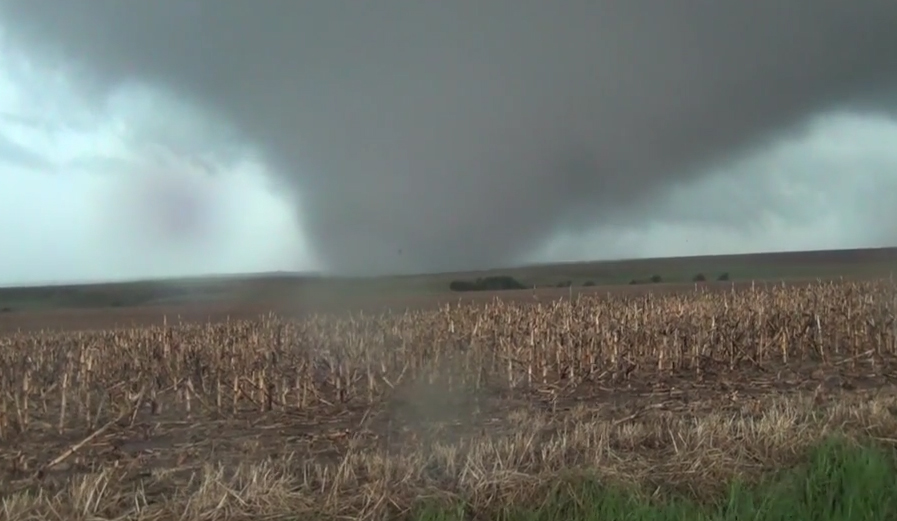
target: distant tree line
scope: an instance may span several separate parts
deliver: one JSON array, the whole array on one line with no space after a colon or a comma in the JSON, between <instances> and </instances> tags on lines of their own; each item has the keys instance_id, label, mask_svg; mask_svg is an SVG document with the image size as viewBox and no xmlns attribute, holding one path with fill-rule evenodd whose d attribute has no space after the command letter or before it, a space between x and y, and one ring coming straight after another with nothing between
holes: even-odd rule
<instances>
[{"instance_id":1,"label":"distant tree line","mask_svg":"<svg viewBox=\"0 0 897 521\"><path fill-rule=\"evenodd\" d=\"M634 285L648 283L658 284L664 281L660 275L654 275L646 280L632 279L629 284ZM693 282L704 282L708 280L704 273L698 273L692 278ZM730 276L728 272L723 272L715 279L718 281L730 281Z\"/></svg>"},{"instance_id":2,"label":"distant tree line","mask_svg":"<svg viewBox=\"0 0 897 521\"><path fill-rule=\"evenodd\" d=\"M450 283L450 289L457 292L480 291L488 291L511 290L527 289L527 287L511 276L502 275L500 276L491 276L478 278L472 281L466 280L455 280Z\"/></svg>"},{"instance_id":3,"label":"distant tree line","mask_svg":"<svg viewBox=\"0 0 897 521\"><path fill-rule=\"evenodd\" d=\"M719 281L730 281L730 276L728 272L724 272L719 275L716 280ZM693 279L694 282L702 282L708 280L703 273L698 273Z\"/></svg>"},{"instance_id":4,"label":"distant tree line","mask_svg":"<svg viewBox=\"0 0 897 521\"><path fill-rule=\"evenodd\" d=\"M530 288L513 277L505 275L491 276L478 278L474 280L456 280L451 282L449 286L452 291L460 292L479 291L489 291L512 290L526 289ZM633 279L628 283L632 285L641 284L658 284L663 282L661 275L654 275L646 279ZM573 287L574 283L570 280L564 280L557 283L554 287L561 288ZM698 273L691 279L695 282L703 282L708 280L706 276L702 273ZM729 273L726 272L719 275L716 279L718 281L730 281ZM595 286L596 282L590 280L583 283L583 286Z\"/></svg>"}]
</instances>

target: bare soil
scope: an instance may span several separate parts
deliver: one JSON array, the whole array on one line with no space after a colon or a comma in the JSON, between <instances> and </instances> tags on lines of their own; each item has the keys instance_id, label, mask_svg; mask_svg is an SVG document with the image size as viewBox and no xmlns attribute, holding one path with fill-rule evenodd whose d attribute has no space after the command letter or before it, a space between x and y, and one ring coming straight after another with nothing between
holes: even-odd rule
<instances>
[{"instance_id":1,"label":"bare soil","mask_svg":"<svg viewBox=\"0 0 897 521\"><path fill-rule=\"evenodd\" d=\"M241 343L245 360L229 363L241 375L253 362L280 368L291 361L267 356L284 331L276 323L226 326L216 333L205 328L154 329L110 334L9 336L10 368L64 351L98 352L97 361L78 362L94 380L94 390L63 407L64 385L49 363L46 374L35 373L27 431L5 433L0 458L0 519L208 519L379 518L405 515L420 496L447 502L462 497L482 514L539 497L538 492L578 468L600 473L600 478L700 498L717 496L734 477L748 481L800 460L804 450L833 432L897 446L897 359L891 343L828 354L821 362L811 350L787 361L748 356L734 368L722 356L705 358L697 369L660 370L657 362L621 359L585 380L573 382L560 373L535 386L490 385L488 379L476 393L432 379L473 374L451 364L452 355L512 356L508 346L523 338L516 329L491 345L420 342L417 352L435 365L404 381L403 361L381 358L396 368L380 385L385 394L366 400L367 376L350 379L356 398L341 402L339 390L321 387L327 398L307 407L286 406L278 394L248 378L233 379L240 405L216 404L211 364L226 341ZM0 318L4 331L48 328L74 330L160 325L164 321L201 323L273 313L299 318L312 314L433 308L460 301L479 305L491 300L552 302L582 294L640 298L663 293L768 291L775 283L666 284L382 298L360 297L297 301L285 299L236 300L203 305L8 313ZM339 330L345 348L382 341L377 329ZM165 384L149 396L128 363ZM321 364L340 361L325 350L329 336L306 336L303 343L322 344ZM6 414L13 419L25 392L11 386ZM555 327L560 333L562 320L537 321L539 312L519 327ZM800 314L804 307L782 303L781 314ZM360 361L387 350L371 349L354 354ZM664 322L672 308L657 310L656 321ZM560 353L565 349L552 336L547 344ZM869 322L880 333L892 334L886 325ZM665 347L661 333L645 340ZM790 280L788 286L806 286L815 281ZM270 373L268 383L278 385L282 374ZM495 379L504 376L504 361L493 372ZM735 320L727 325L733 332L745 321ZM519 359L507 358L508 373ZM385 321L385 330L403 324ZM66 429L58 427L67 409Z\"/></svg>"},{"instance_id":2,"label":"bare soil","mask_svg":"<svg viewBox=\"0 0 897 521\"><path fill-rule=\"evenodd\" d=\"M599 469L604 478L653 490L712 500L735 476L748 482L798 462L807 448L821 441L834 426L844 435L897 443L897 387L884 376L871 379L860 374L816 374L812 370L783 374L713 374L699 383L690 377L657 379L658 374L639 374L626 383L582 386L572 395L563 390L480 397L474 405L456 396L433 398L445 389L429 389L425 384L398 389L391 398L375 406L355 407L338 404L301 410L216 414L198 402L188 412L180 400L165 401L155 412L147 406L104 425L85 426L81 433L55 434L50 417L45 428L34 427L28 437L7 442L0 458L0 482L9 493L6 519L52 519L112 519L124 515L131 519L176 519L247 519L266 516L278 520L301 514L339 518L390 513L400 519L419 497L468 497L485 512L500 505L525 504L539 490L576 468Z\"/></svg>"}]
</instances>

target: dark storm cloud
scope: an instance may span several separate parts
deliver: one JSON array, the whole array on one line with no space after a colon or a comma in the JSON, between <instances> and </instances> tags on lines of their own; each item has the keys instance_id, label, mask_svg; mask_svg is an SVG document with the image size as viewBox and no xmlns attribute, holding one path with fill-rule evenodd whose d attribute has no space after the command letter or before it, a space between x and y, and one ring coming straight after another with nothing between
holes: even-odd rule
<instances>
[{"instance_id":1,"label":"dark storm cloud","mask_svg":"<svg viewBox=\"0 0 897 521\"><path fill-rule=\"evenodd\" d=\"M651 216L652 202L668 188L690 182L703 167L801 124L811 114L889 92L897 75L897 3L892 0L676 0L580 1L506 0L438 2L383 0L377 2L202 0L113 1L109 0L2 0L2 12L8 31L24 48L69 62L84 87L101 96L128 81L150 82L205 108L237 128L301 196L301 217L318 256L334 271L365 272L476 267L510 262L543 243L556 231L583 229L593 225L626 225Z\"/></svg>"}]
</instances>

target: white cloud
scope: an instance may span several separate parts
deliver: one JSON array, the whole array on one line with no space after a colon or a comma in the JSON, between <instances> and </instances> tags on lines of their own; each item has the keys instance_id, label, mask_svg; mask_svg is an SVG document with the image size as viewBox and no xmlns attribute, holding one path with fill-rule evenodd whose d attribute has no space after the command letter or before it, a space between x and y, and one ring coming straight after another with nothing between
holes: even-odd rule
<instances>
[{"instance_id":1,"label":"white cloud","mask_svg":"<svg viewBox=\"0 0 897 521\"><path fill-rule=\"evenodd\" d=\"M765 148L753 151L739 160L717 168L693 183L677 186L644 212L651 217L643 226L625 228L599 227L585 234L561 234L533 256L532 260L551 261L783 251L891 246L897 243L897 122L892 117L834 113L817 117L798 134L793 134Z\"/></svg>"},{"instance_id":2,"label":"white cloud","mask_svg":"<svg viewBox=\"0 0 897 521\"><path fill-rule=\"evenodd\" d=\"M220 128L204 115L150 90L128 86L111 97L101 111L82 105L64 80L22 61L6 61L0 75L0 138L16 150L3 158L4 147L0 147L0 217L4 230L0 238L0 285L145 278L203 274L315 269L314 263L299 233L293 202L270 189L264 166L244 147L212 148L222 143ZM24 161L18 151L31 153L45 161L42 165Z\"/></svg>"}]
</instances>

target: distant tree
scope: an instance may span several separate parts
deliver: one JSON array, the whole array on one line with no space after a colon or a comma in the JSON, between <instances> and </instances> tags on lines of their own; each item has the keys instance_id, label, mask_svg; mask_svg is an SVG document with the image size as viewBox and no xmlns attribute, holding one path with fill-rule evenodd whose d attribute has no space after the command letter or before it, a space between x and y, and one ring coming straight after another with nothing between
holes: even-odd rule
<instances>
[{"instance_id":1,"label":"distant tree","mask_svg":"<svg viewBox=\"0 0 897 521\"><path fill-rule=\"evenodd\" d=\"M635 285L639 284L639 281L636 279L631 279L629 283L631 285Z\"/></svg>"},{"instance_id":2,"label":"distant tree","mask_svg":"<svg viewBox=\"0 0 897 521\"><path fill-rule=\"evenodd\" d=\"M449 286L451 291L462 292L467 291L471 291L475 290L474 284L468 281L458 280L453 280Z\"/></svg>"},{"instance_id":3,"label":"distant tree","mask_svg":"<svg viewBox=\"0 0 897 521\"><path fill-rule=\"evenodd\" d=\"M568 281L562 281L557 283L556 287L561 288L571 287L572 285L572 281L566 280Z\"/></svg>"},{"instance_id":4,"label":"distant tree","mask_svg":"<svg viewBox=\"0 0 897 521\"><path fill-rule=\"evenodd\" d=\"M527 289L527 287L512 277L508 276L491 276L479 278L474 281L470 281L456 280L451 282L449 286L452 291L487 291L510 290Z\"/></svg>"},{"instance_id":5,"label":"distant tree","mask_svg":"<svg viewBox=\"0 0 897 521\"><path fill-rule=\"evenodd\" d=\"M728 272L723 272L725 273L720 274L718 278L716 279L719 281L728 281L730 280L730 276Z\"/></svg>"},{"instance_id":6,"label":"distant tree","mask_svg":"<svg viewBox=\"0 0 897 521\"><path fill-rule=\"evenodd\" d=\"M0 312L5 313L9 313L13 311L14 310L10 307L2 307L4 308L0 308Z\"/></svg>"},{"instance_id":7,"label":"distant tree","mask_svg":"<svg viewBox=\"0 0 897 521\"><path fill-rule=\"evenodd\" d=\"M501 275L503 276L493 276L477 279L477 289L486 291L507 290L527 289L527 286L524 285L511 276Z\"/></svg>"},{"instance_id":8,"label":"distant tree","mask_svg":"<svg viewBox=\"0 0 897 521\"><path fill-rule=\"evenodd\" d=\"M657 284L655 283L660 283L663 281L662 280L661 276L657 275L652 275L650 279L651 282Z\"/></svg>"},{"instance_id":9,"label":"distant tree","mask_svg":"<svg viewBox=\"0 0 897 521\"><path fill-rule=\"evenodd\" d=\"M588 287L596 286L596 283L590 280L584 282L583 286Z\"/></svg>"},{"instance_id":10,"label":"distant tree","mask_svg":"<svg viewBox=\"0 0 897 521\"><path fill-rule=\"evenodd\" d=\"M706 281L706 276L702 273L698 273L693 277L693 281L696 282L702 282Z\"/></svg>"}]
</instances>

